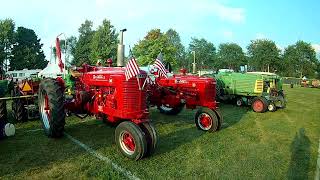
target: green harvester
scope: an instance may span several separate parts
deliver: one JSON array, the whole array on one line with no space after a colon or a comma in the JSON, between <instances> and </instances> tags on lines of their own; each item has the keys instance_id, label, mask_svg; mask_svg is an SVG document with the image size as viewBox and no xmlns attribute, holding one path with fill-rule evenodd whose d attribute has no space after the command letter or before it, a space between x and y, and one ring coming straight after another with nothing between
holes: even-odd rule
<instances>
[{"instance_id":1,"label":"green harvester","mask_svg":"<svg viewBox=\"0 0 320 180\"><path fill-rule=\"evenodd\" d=\"M214 76L217 82L216 89L217 87L217 91L216 95L218 100L223 101L235 101L238 106L247 105L251 105L253 110L260 113L268 111L275 111L279 108L284 108L286 104L284 93L282 87L282 78L274 73L260 72L255 72L239 73L231 71L224 71L216 74Z\"/></svg>"}]
</instances>

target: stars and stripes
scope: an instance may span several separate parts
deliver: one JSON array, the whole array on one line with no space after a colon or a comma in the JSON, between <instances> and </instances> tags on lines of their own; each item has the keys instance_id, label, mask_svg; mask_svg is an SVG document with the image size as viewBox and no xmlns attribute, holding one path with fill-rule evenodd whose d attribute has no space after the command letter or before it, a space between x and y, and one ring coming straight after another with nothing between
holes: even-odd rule
<instances>
[{"instance_id":1,"label":"stars and stripes","mask_svg":"<svg viewBox=\"0 0 320 180\"><path fill-rule=\"evenodd\" d=\"M133 77L134 77L139 74L140 70L138 65L135 59L136 58L131 58L128 62L125 68L125 74L126 80L128 80L132 78Z\"/></svg>"},{"instance_id":2,"label":"stars and stripes","mask_svg":"<svg viewBox=\"0 0 320 180\"><path fill-rule=\"evenodd\" d=\"M159 77L164 76L162 77L168 78L165 66L164 65L162 62L162 54L160 53L156 59L154 65L158 70L158 73Z\"/></svg>"}]
</instances>

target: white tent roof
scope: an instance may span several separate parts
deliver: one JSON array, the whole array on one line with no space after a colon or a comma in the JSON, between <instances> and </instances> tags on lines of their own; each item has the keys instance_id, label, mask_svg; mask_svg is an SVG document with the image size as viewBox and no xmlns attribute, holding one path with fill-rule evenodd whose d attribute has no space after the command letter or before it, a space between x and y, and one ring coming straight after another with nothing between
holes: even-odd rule
<instances>
[{"instance_id":1,"label":"white tent roof","mask_svg":"<svg viewBox=\"0 0 320 180\"><path fill-rule=\"evenodd\" d=\"M39 72L38 76L41 77L41 76L46 77L50 77L54 78L58 76L56 75L60 75L64 74L60 72L60 68L59 68L58 64L54 63L48 63L47 67L43 69L43 70Z\"/></svg>"}]
</instances>

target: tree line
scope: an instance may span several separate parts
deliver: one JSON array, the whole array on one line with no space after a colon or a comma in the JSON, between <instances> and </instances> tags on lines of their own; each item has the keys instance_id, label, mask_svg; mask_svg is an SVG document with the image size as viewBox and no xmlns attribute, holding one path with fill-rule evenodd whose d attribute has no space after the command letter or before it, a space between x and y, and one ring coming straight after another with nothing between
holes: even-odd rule
<instances>
[{"instance_id":1,"label":"tree line","mask_svg":"<svg viewBox=\"0 0 320 180\"><path fill-rule=\"evenodd\" d=\"M39 39L34 31L34 30L23 27L22 26L15 28L15 24L13 20L9 19L0 20L0 63L1 69L6 71L11 70L20 70L26 68L31 69L35 69L37 68L42 69L47 65L47 61L45 60L45 56L42 49L43 44L41 44Z\"/></svg>"},{"instance_id":2,"label":"tree line","mask_svg":"<svg viewBox=\"0 0 320 180\"><path fill-rule=\"evenodd\" d=\"M163 33L160 29L153 29L146 33L144 38L138 41L132 48L132 54L137 58L139 65L144 66L153 63L159 52L163 53L165 62L171 64L175 71L181 68L187 68L190 72L192 69L192 64L195 56L198 69L206 69L217 70L223 68L230 68L239 71L241 65L248 65L250 71L264 71L275 72L281 76L299 77L306 76L312 78L316 77L320 79L320 63L316 56L316 52L309 43L301 40L292 45L287 46L282 52L277 46L275 42L269 39L261 39L251 40L245 51L242 47L235 43L221 43L217 47L211 42L203 38L192 37L190 42L186 48L182 43L179 33L172 28ZM61 42L61 49L66 54L66 58L71 65L79 65L86 63L94 65L98 59L106 60L111 57L116 63L116 55L118 40L118 31L109 20L105 19L100 26L93 30L93 22L89 20L84 21L80 26L78 30L79 36L71 36ZM1 31L0 38L0 63L5 64L9 59L10 65L10 69L29 68L27 62L38 62L38 67L43 67L44 57L42 50L42 45L33 30L21 27L19 27L15 30L13 21L7 19L0 22Z\"/></svg>"}]
</instances>

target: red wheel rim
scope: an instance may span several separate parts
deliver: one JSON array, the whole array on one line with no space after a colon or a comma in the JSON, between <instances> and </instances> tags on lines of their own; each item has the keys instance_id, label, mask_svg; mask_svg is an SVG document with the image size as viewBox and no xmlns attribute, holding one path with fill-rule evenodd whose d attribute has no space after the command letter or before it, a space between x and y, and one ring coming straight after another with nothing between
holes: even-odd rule
<instances>
[{"instance_id":1,"label":"red wheel rim","mask_svg":"<svg viewBox=\"0 0 320 180\"><path fill-rule=\"evenodd\" d=\"M262 101L260 100L256 100L253 105L254 110L258 112L261 112L263 110L263 106L264 106Z\"/></svg>"},{"instance_id":2,"label":"red wheel rim","mask_svg":"<svg viewBox=\"0 0 320 180\"><path fill-rule=\"evenodd\" d=\"M199 123L199 124L201 128L207 130L211 128L212 124L212 118L208 115L209 114L204 113L200 114L200 115L198 119Z\"/></svg>"},{"instance_id":3,"label":"red wheel rim","mask_svg":"<svg viewBox=\"0 0 320 180\"><path fill-rule=\"evenodd\" d=\"M125 149L124 150L129 154L133 153L135 150L135 144L133 136L129 133L128 132L124 132L122 135L122 140L121 140L123 144Z\"/></svg>"},{"instance_id":4,"label":"red wheel rim","mask_svg":"<svg viewBox=\"0 0 320 180\"><path fill-rule=\"evenodd\" d=\"M50 111L49 100L48 95L45 95L44 102L44 110L47 116L48 116L48 120L50 121Z\"/></svg>"}]
</instances>

